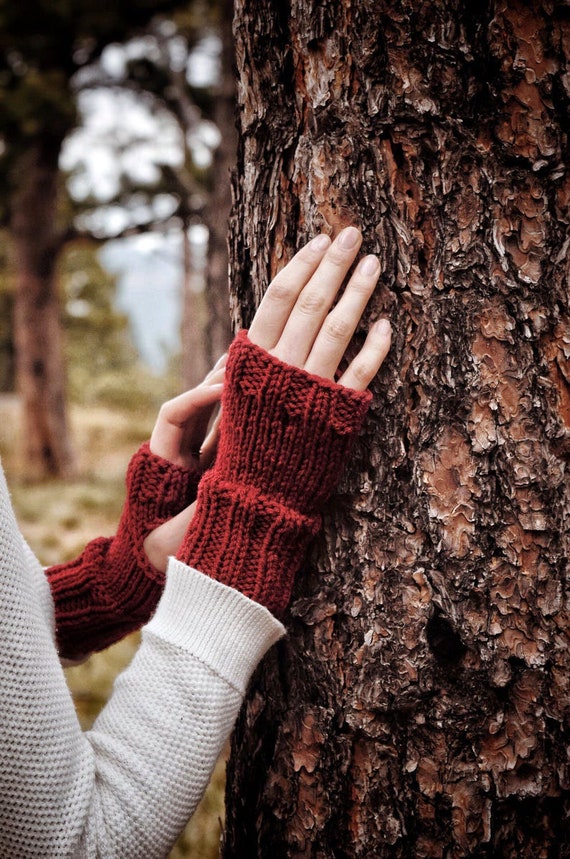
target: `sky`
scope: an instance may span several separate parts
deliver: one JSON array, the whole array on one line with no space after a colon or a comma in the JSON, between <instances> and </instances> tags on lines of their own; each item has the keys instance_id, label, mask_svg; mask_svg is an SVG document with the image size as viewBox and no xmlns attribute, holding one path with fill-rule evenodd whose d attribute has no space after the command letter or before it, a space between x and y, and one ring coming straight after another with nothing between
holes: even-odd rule
<instances>
[{"instance_id":1,"label":"sky","mask_svg":"<svg viewBox=\"0 0 570 859\"><path fill-rule=\"evenodd\" d=\"M101 261L105 268L117 277L117 286L116 308L128 315L133 338L142 359L153 371L160 373L166 370L170 357L180 351L180 328L183 300L182 236L178 230L164 235L156 233L107 242L100 253ZM206 238L206 230L198 226L190 230L190 240L198 256L202 254Z\"/></svg>"}]
</instances>

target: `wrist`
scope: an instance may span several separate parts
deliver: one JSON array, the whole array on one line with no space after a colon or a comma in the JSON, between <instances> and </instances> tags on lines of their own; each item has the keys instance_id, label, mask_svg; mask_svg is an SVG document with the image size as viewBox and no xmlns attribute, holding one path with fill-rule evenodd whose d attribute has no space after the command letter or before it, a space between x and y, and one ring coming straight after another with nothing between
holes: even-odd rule
<instances>
[{"instance_id":1,"label":"wrist","mask_svg":"<svg viewBox=\"0 0 570 859\"><path fill-rule=\"evenodd\" d=\"M133 508L138 509L149 524L175 515L195 499L201 474L198 469L189 469L173 463L150 450L150 442L144 442L130 461L127 472L127 483L128 501Z\"/></svg>"},{"instance_id":2,"label":"wrist","mask_svg":"<svg viewBox=\"0 0 570 859\"><path fill-rule=\"evenodd\" d=\"M230 349L227 365L217 458L211 470L204 475L199 486L196 515L176 556L183 562L240 591L278 615L284 610L289 601L295 575L301 564L308 542L320 527L320 508L334 491L354 435L358 432L371 399L369 392L357 392L285 364L248 340L246 332L240 332Z\"/></svg>"},{"instance_id":3,"label":"wrist","mask_svg":"<svg viewBox=\"0 0 570 859\"><path fill-rule=\"evenodd\" d=\"M166 571L169 558L176 555L183 540L189 525L193 518L196 504L194 503L178 514L151 531L143 541L143 547L147 560L153 567L162 572Z\"/></svg>"}]
</instances>

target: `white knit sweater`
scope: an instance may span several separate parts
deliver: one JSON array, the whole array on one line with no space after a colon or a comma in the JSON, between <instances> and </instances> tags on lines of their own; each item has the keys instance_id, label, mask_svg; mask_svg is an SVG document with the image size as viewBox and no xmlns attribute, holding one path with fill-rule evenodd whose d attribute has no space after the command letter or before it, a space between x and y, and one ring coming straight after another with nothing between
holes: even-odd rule
<instances>
[{"instance_id":1,"label":"white knit sweater","mask_svg":"<svg viewBox=\"0 0 570 859\"><path fill-rule=\"evenodd\" d=\"M26 545L16 525L3 473L0 467L0 858L7 859L74 857L105 859L147 859L166 856L200 800L217 758L237 715L250 675L264 653L284 632L282 625L262 606L171 558L164 594L150 623L143 630L142 643L131 665L118 678L111 698L89 733L80 729L54 643L53 603L42 568Z\"/></svg>"}]
</instances>

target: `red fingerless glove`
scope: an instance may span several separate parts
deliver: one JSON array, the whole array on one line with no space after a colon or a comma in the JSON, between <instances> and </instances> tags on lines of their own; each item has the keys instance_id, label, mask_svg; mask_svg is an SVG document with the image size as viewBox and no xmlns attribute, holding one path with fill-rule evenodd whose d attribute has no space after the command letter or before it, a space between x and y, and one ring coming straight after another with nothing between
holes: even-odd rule
<instances>
[{"instance_id":1,"label":"red fingerless glove","mask_svg":"<svg viewBox=\"0 0 570 859\"><path fill-rule=\"evenodd\" d=\"M352 440L361 425L371 400L370 392L357 392L283 363L249 341L246 331L241 331L230 348L226 370L219 444L215 464L203 477L199 487L196 511L177 556L183 562L240 591L279 616L288 605L295 575L301 564L308 542L322 524L319 511L336 487Z\"/></svg>"},{"instance_id":2,"label":"red fingerless glove","mask_svg":"<svg viewBox=\"0 0 570 859\"><path fill-rule=\"evenodd\" d=\"M148 443L144 443L131 460L127 472L127 495L116 536L112 538L99 538L90 542L78 559L46 569L55 608L56 633L60 655L69 658L77 658L108 646L146 622L154 611L164 585L164 575L150 563L144 551L143 542L148 533L166 520L177 514L195 499L201 474L175 465L151 452Z\"/></svg>"}]
</instances>

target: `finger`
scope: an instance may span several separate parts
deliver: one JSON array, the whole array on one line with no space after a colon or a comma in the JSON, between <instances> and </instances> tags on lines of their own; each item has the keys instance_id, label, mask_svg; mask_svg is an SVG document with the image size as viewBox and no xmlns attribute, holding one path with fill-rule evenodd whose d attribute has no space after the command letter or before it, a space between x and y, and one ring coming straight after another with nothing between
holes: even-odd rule
<instances>
[{"instance_id":1,"label":"finger","mask_svg":"<svg viewBox=\"0 0 570 859\"><path fill-rule=\"evenodd\" d=\"M190 420L196 421L199 413L207 411L219 400L223 386L222 379L217 378L209 385L202 384L180 395L165 403L161 408L157 422L164 424L181 431Z\"/></svg>"},{"instance_id":2,"label":"finger","mask_svg":"<svg viewBox=\"0 0 570 859\"><path fill-rule=\"evenodd\" d=\"M212 463L215 457L217 450L219 438L219 428L221 417L221 407L211 426L207 436L202 445L200 451L200 467L204 470L208 468Z\"/></svg>"},{"instance_id":3,"label":"finger","mask_svg":"<svg viewBox=\"0 0 570 859\"><path fill-rule=\"evenodd\" d=\"M185 425L180 443L180 455L189 465L200 466L201 449L203 442L208 430L212 415L216 407L218 400L210 405L199 410Z\"/></svg>"},{"instance_id":4,"label":"finger","mask_svg":"<svg viewBox=\"0 0 570 859\"><path fill-rule=\"evenodd\" d=\"M150 440L150 448L152 452L176 464L186 466L188 455L191 455L191 448L195 443L196 425L200 425L199 416L202 421L207 417L206 425L216 404L220 400L223 388L223 382L214 382L207 385L203 384L174 398L162 406Z\"/></svg>"},{"instance_id":5,"label":"finger","mask_svg":"<svg viewBox=\"0 0 570 859\"><path fill-rule=\"evenodd\" d=\"M360 261L344 293L336 306L328 315L323 323L304 366L308 372L328 378L333 379L342 358L356 329L371 295L377 283L380 272L380 265L376 256L370 255Z\"/></svg>"},{"instance_id":6,"label":"finger","mask_svg":"<svg viewBox=\"0 0 570 859\"><path fill-rule=\"evenodd\" d=\"M374 324L370 330L362 348L339 379L337 383L356 390L365 390L379 370L388 353L391 343L391 326L387 319L381 319Z\"/></svg>"},{"instance_id":7,"label":"finger","mask_svg":"<svg viewBox=\"0 0 570 859\"><path fill-rule=\"evenodd\" d=\"M288 318L280 338L271 351L278 359L295 366L303 367L323 322L329 311L358 252L362 239L360 232L354 227L348 227L340 233L327 252L310 281L300 294Z\"/></svg>"},{"instance_id":8,"label":"finger","mask_svg":"<svg viewBox=\"0 0 570 859\"><path fill-rule=\"evenodd\" d=\"M204 378L201 384L206 384L210 383L213 379L213 377L219 376L220 372L225 366L227 362L228 354L227 352L220 356L220 357L212 368L207 374Z\"/></svg>"},{"instance_id":9,"label":"finger","mask_svg":"<svg viewBox=\"0 0 570 859\"><path fill-rule=\"evenodd\" d=\"M192 416L196 413L197 408L219 399L219 385L223 385L227 355L225 353L218 361L200 384L193 388L164 403L160 410L158 421L166 421L180 427ZM211 390L216 392L218 396L213 397Z\"/></svg>"},{"instance_id":10,"label":"finger","mask_svg":"<svg viewBox=\"0 0 570 859\"><path fill-rule=\"evenodd\" d=\"M188 416L184 423L183 431L180 442L180 453L183 458L199 459L201 446L207 433L211 418L219 401L219 397L212 402L208 403L197 410L193 410L192 414ZM222 384L225 376L225 360L223 365L213 370L199 387L206 385L220 391L216 386Z\"/></svg>"},{"instance_id":11,"label":"finger","mask_svg":"<svg viewBox=\"0 0 570 859\"><path fill-rule=\"evenodd\" d=\"M267 350L273 348L280 336L299 294L313 275L331 243L327 235L321 234L313 239L299 251L285 267L278 273L269 286L252 321L248 334L250 341Z\"/></svg>"}]
</instances>

